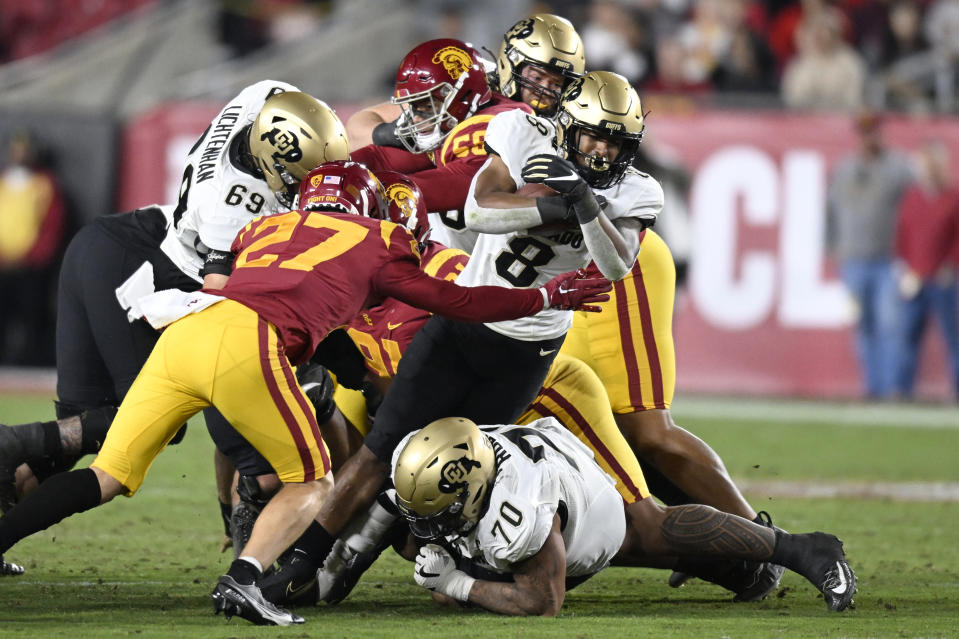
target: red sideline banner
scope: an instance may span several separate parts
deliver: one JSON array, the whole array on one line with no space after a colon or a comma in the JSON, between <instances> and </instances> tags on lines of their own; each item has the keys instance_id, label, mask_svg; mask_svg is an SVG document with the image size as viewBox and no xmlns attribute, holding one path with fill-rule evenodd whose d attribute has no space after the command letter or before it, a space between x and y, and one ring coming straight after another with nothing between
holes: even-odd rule
<instances>
[{"instance_id":1,"label":"red sideline banner","mask_svg":"<svg viewBox=\"0 0 959 639\"><path fill-rule=\"evenodd\" d=\"M824 250L825 196L830 172L837 161L856 147L857 140L848 117L711 111L675 115L653 114L648 118L647 142L657 148L667 148L694 174L689 200L692 252L688 290L678 297L674 331L677 349L678 391L762 395L787 395L852 398L861 394L860 376L854 355L852 307ZM219 105L172 104L147 112L129 123L124 136L119 198L120 210L175 200L185 154L219 110ZM888 117L885 130L890 145L910 152L931 136L948 142L959 163L959 120ZM950 395L941 338L933 325L924 345L918 390L920 397L940 399ZM345 121L356 105L340 105L336 110ZM669 215L669 201L662 215Z\"/></svg>"}]
</instances>

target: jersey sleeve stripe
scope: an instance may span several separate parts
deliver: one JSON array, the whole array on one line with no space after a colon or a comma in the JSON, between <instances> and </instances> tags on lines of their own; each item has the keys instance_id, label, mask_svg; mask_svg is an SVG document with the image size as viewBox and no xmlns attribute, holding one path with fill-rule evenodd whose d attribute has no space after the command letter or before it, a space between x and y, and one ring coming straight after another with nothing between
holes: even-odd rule
<instances>
[{"instance_id":1,"label":"jersey sleeve stripe","mask_svg":"<svg viewBox=\"0 0 959 639\"><path fill-rule=\"evenodd\" d=\"M646 356L650 372L650 382L652 389L652 397L655 409L665 409L662 370L652 322L652 317L644 279L639 260L632 269L633 275L632 280L639 306L640 319Z\"/></svg>"},{"instance_id":2,"label":"jersey sleeve stripe","mask_svg":"<svg viewBox=\"0 0 959 639\"><path fill-rule=\"evenodd\" d=\"M441 162L446 156L449 148L455 138L466 129L475 125L484 125L493 119L494 115L480 114L467 119L456 126L448 133L442 147L441 151L437 157Z\"/></svg>"},{"instance_id":3,"label":"jersey sleeve stripe","mask_svg":"<svg viewBox=\"0 0 959 639\"><path fill-rule=\"evenodd\" d=\"M618 486L622 486L626 491L624 498L633 502L640 500L644 497L645 482L635 457L625 463L629 464L631 460L636 466L631 475L624 466L580 412L563 396L551 388L543 388L541 394L556 404L563 412L567 414L585 438L588 445L612 472ZM535 406L536 410L549 410L542 402L538 402L539 406ZM633 474L637 475L637 480L642 480L642 490L633 479ZM556 418L562 423L566 423L560 416L551 411Z\"/></svg>"}]
</instances>

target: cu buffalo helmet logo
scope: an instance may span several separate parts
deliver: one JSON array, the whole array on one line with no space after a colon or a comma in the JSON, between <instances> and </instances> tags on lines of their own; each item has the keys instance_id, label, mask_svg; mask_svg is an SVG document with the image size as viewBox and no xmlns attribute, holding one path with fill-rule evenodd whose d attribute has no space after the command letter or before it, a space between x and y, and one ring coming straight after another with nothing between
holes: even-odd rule
<instances>
[{"instance_id":1,"label":"cu buffalo helmet logo","mask_svg":"<svg viewBox=\"0 0 959 639\"><path fill-rule=\"evenodd\" d=\"M472 460L465 456L459 459L448 461L444 466L441 472L441 479L438 486L441 492L450 494L458 492L468 486L467 478L472 469L482 466L478 461Z\"/></svg>"},{"instance_id":2,"label":"cu buffalo helmet logo","mask_svg":"<svg viewBox=\"0 0 959 639\"><path fill-rule=\"evenodd\" d=\"M260 139L268 141L277 150L271 155L275 159L293 163L299 162L303 157L303 153L300 148L298 139L295 133L288 129L275 126L272 129L262 134ZM276 125L279 122L286 122L285 118L277 116L273 118L272 124Z\"/></svg>"},{"instance_id":3,"label":"cu buffalo helmet logo","mask_svg":"<svg viewBox=\"0 0 959 639\"><path fill-rule=\"evenodd\" d=\"M534 20L531 18L519 21L506 33L505 38L507 42L514 39L524 39L533 33L534 27Z\"/></svg>"},{"instance_id":4,"label":"cu buffalo helmet logo","mask_svg":"<svg viewBox=\"0 0 959 639\"><path fill-rule=\"evenodd\" d=\"M432 58L432 62L436 64L442 64L452 80L457 80L464 73L468 72L473 63L472 57L467 52L460 48L452 46L447 46L436 52Z\"/></svg>"}]
</instances>

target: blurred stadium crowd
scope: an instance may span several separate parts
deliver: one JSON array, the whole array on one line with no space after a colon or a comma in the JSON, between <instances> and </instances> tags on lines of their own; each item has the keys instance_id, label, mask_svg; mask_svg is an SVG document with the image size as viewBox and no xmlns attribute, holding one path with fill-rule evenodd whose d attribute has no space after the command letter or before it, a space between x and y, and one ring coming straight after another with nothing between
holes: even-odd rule
<instances>
[{"instance_id":1,"label":"blurred stadium crowd","mask_svg":"<svg viewBox=\"0 0 959 639\"><path fill-rule=\"evenodd\" d=\"M482 4L457 0L406 0L389 9L412 13L418 38L457 37L481 46L496 43L504 25L521 14L542 11L568 16L583 36L589 68L605 68L623 74L645 93L660 92L697 96L741 94L778 97L789 108L830 110L852 109L862 105L914 112L956 112L956 62L959 55L959 0L557 0L542 2L493 0ZM89 31L164 0L101 0L76 3L65 0L0 1L0 53L5 63L49 51ZM330 0L207 0L217 12L211 35L226 48L230 57L239 58L280 42L295 40L319 31L326 18L347 3Z\"/></svg>"}]
</instances>

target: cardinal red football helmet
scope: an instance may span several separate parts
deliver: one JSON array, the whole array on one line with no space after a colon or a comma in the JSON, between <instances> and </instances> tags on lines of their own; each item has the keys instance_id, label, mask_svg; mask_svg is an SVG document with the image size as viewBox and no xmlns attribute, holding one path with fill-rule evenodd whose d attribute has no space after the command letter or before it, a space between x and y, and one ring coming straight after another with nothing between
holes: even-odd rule
<instances>
[{"instance_id":1,"label":"cardinal red football helmet","mask_svg":"<svg viewBox=\"0 0 959 639\"><path fill-rule=\"evenodd\" d=\"M402 107L403 113L397 122L396 133L406 148L413 153L421 153L437 148L457 124L467 119L492 98L492 93L487 83L486 74L475 50L464 42L454 39L436 39L418 45L405 56L396 75L393 103Z\"/></svg>"},{"instance_id":2,"label":"cardinal red football helmet","mask_svg":"<svg viewBox=\"0 0 959 639\"><path fill-rule=\"evenodd\" d=\"M388 207L386 193L381 183L363 164L349 161L335 161L322 164L308 173L300 183L298 198L298 209L305 211L325 211L356 214L379 219L388 219Z\"/></svg>"},{"instance_id":3,"label":"cardinal red football helmet","mask_svg":"<svg viewBox=\"0 0 959 639\"><path fill-rule=\"evenodd\" d=\"M391 221L408 229L420 243L425 242L429 234L430 229L422 192L416 184L406 176L401 173L393 171L381 171L376 173L386 192L388 200L388 216Z\"/></svg>"}]
</instances>

